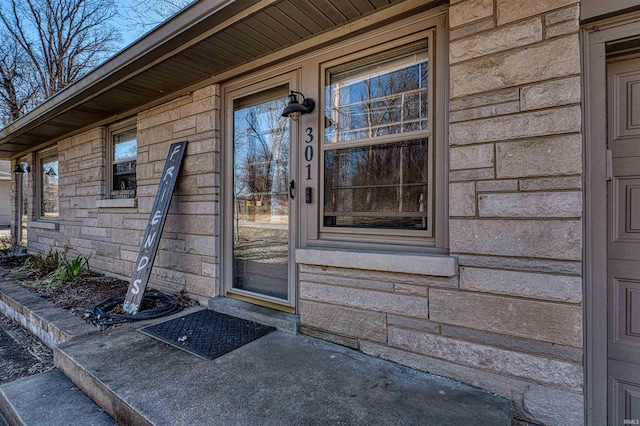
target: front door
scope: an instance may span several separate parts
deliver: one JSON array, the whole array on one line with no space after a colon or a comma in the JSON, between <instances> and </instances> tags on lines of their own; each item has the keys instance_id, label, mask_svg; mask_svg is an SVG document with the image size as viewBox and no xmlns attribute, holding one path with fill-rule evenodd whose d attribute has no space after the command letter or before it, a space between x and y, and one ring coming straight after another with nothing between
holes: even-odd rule
<instances>
[{"instance_id":1,"label":"front door","mask_svg":"<svg viewBox=\"0 0 640 426\"><path fill-rule=\"evenodd\" d=\"M232 155L227 156L229 172L225 175L234 183L226 186L227 191L233 191L227 197L231 205L227 205L227 250L227 296L291 312L295 310L295 284L292 257L294 238L293 221L295 194L291 149L292 131L290 120L280 115L287 104L291 81L284 78L260 83L227 93L227 137L233 144Z\"/></svg>"},{"instance_id":2,"label":"front door","mask_svg":"<svg viewBox=\"0 0 640 426\"><path fill-rule=\"evenodd\" d=\"M621 61L608 64L608 159L611 178L608 187L608 242L607 253L608 295L608 413L609 423L613 425L636 424L640 421L640 59Z\"/></svg>"}]
</instances>

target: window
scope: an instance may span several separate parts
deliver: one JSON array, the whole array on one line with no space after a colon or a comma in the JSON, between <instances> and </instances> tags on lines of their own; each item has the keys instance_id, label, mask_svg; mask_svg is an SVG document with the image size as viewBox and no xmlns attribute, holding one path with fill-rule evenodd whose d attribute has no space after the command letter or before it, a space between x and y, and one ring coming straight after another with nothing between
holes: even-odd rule
<instances>
[{"instance_id":1,"label":"window","mask_svg":"<svg viewBox=\"0 0 640 426\"><path fill-rule=\"evenodd\" d=\"M57 148L44 151L38 154L39 173L39 218L45 220L59 218L59 202L58 183L59 173Z\"/></svg>"},{"instance_id":2,"label":"window","mask_svg":"<svg viewBox=\"0 0 640 426\"><path fill-rule=\"evenodd\" d=\"M136 170L137 148L137 133L135 123L128 122L114 127L109 131L109 167L110 173L108 181L108 198L114 199L125 198L134 198L136 194Z\"/></svg>"},{"instance_id":3,"label":"window","mask_svg":"<svg viewBox=\"0 0 640 426\"><path fill-rule=\"evenodd\" d=\"M432 206L434 197L431 177L434 173L434 152L431 128L432 124L430 83L432 71L429 44L426 40L325 69L324 86L324 113L326 122L323 137L323 192L322 225L326 233L347 229L352 233L360 232L433 236Z\"/></svg>"}]
</instances>

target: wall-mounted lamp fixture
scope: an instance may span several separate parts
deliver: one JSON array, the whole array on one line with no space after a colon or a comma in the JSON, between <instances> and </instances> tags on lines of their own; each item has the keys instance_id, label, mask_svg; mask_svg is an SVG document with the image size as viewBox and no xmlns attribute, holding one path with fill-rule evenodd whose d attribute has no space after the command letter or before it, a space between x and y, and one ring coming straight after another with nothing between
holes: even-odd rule
<instances>
[{"instance_id":1,"label":"wall-mounted lamp fixture","mask_svg":"<svg viewBox=\"0 0 640 426\"><path fill-rule=\"evenodd\" d=\"M14 170L13 171L14 174L21 174L25 173L25 171L21 165L17 164Z\"/></svg>"},{"instance_id":2,"label":"wall-mounted lamp fixture","mask_svg":"<svg viewBox=\"0 0 640 426\"><path fill-rule=\"evenodd\" d=\"M52 177L57 176L57 173L55 172L53 168L51 168L46 172L45 173L46 175Z\"/></svg>"},{"instance_id":3,"label":"wall-mounted lamp fixture","mask_svg":"<svg viewBox=\"0 0 640 426\"><path fill-rule=\"evenodd\" d=\"M289 101L287 106L282 113L282 117L289 117L294 121L298 119L302 115L313 112L315 106L315 102L310 98L306 98L302 93L295 91L291 91L289 97ZM301 95L303 99L302 103L299 103L298 100L297 95Z\"/></svg>"}]
</instances>

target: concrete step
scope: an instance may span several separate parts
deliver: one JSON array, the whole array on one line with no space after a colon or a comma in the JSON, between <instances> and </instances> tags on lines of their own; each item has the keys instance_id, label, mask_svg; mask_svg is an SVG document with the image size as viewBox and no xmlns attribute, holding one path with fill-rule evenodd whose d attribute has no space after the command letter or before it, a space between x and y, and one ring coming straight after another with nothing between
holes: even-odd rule
<instances>
[{"instance_id":1,"label":"concrete step","mask_svg":"<svg viewBox=\"0 0 640 426\"><path fill-rule=\"evenodd\" d=\"M295 315L256 305L235 299L224 297L216 297L209 300L208 306L211 310L247 320L274 327L281 331L293 334L298 334L300 326L300 319L299 315Z\"/></svg>"},{"instance_id":2,"label":"concrete step","mask_svg":"<svg viewBox=\"0 0 640 426\"><path fill-rule=\"evenodd\" d=\"M61 371L55 369L50 371L23 378L0 386L0 411L8 424L12 425L37 425L64 426L77 424L98 426L117 425L116 421L99 407L72 383ZM3 423L0 416L0 425Z\"/></svg>"},{"instance_id":3,"label":"concrete step","mask_svg":"<svg viewBox=\"0 0 640 426\"><path fill-rule=\"evenodd\" d=\"M445 424L449 426L479 424L511 426L511 402L487 392L446 379L413 370L339 346L309 337L276 331L214 360L208 360L188 353L139 332L140 326L125 326L62 344L54 349L55 363L76 385L121 424L152 425L178 425L215 424L219 425L350 424L384 425L393 424Z\"/></svg>"}]
</instances>

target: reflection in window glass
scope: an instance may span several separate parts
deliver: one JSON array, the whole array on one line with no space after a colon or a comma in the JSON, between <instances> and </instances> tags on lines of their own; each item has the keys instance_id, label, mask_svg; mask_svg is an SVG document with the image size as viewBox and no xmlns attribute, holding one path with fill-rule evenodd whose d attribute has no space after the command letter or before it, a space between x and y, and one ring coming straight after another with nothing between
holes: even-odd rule
<instances>
[{"instance_id":1,"label":"reflection in window glass","mask_svg":"<svg viewBox=\"0 0 640 426\"><path fill-rule=\"evenodd\" d=\"M137 135L136 128L112 135L113 144L112 161L112 185L110 198L135 198L136 182Z\"/></svg>"},{"instance_id":2,"label":"reflection in window glass","mask_svg":"<svg viewBox=\"0 0 640 426\"><path fill-rule=\"evenodd\" d=\"M59 175L57 154L45 157L40 160L40 170L41 174L40 179L41 184L40 203L40 216L45 219L50 218L59 218L59 206L58 181Z\"/></svg>"},{"instance_id":3,"label":"reflection in window glass","mask_svg":"<svg viewBox=\"0 0 640 426\"><path fill-rule=\"evenodd\" d=\"M427 172L428 148L428 141L424 139L414 141L325 151L324 225L335 227L353 227L403 229L426 229L428 182Z\"/></svg>"},{"instance_id":4,"label":"reflection in window glass","mask_svg":"<svg viewBox=\"0 0 640 426\"><path fill-rule=\"evenodd\" d=\"M425 43L406 47L330 69L327 73L324 108L328 126L324 133L324 149L323 226L328 227L429 230L431 198L429 176L431 169L429 119L429 59Z\"/></svg>"},{"instance_id":5,"label":"reflection in window glass","mask_svg":"<svg viewBox=\"0 0 640 426\"><path fill-rule=\"evenodd\" d=\"M329 120L329 127L325 129L325 143L352 141L368 138L424 130L428 129L428 61L426 49L414 50L409 53L398 52L377 57L372 61L346 69L340 69L328 72L327 85L325 91L325 115Z\"/></svg>"}]
</instances>

